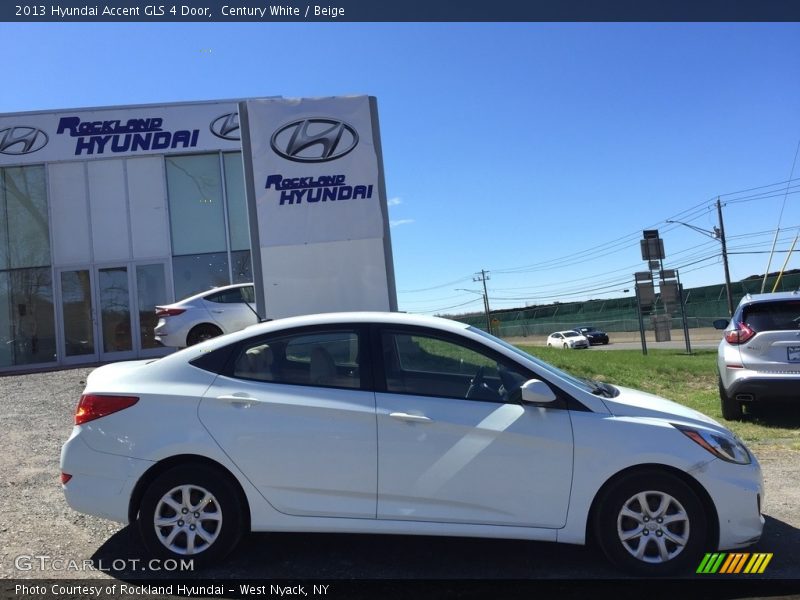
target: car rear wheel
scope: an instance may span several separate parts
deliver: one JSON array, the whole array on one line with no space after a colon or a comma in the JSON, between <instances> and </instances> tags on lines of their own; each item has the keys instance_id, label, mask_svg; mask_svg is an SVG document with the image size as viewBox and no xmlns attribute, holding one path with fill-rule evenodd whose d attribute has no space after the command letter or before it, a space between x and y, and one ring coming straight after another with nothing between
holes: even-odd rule
<instances>
[{"instance_id":1,"label":"car rear wheel","mask_svg":"<svg viewBox=\"0 0 800 600\"><path fill-rule=\"evenodd\" d=\"M191 346L206 340L222 335L222 331L217 326L209 324L201 324L192 328L187 336L187 346Z\"/></svg>"},{"instance_id":2,"label":"car rear wheel","mask_svg":"<svg viewBox=\"0 0 800 600\"><path fill-rule=\"evenodd\" d=\"M595 521L595 533L600 546L608 558L623 569L651 576L660 576L695 567L708 540L708 526L702 505L696 493L682 480L667 472L648 470L632 474L618 481L606 490L600 502Z\"/></svg>"},{"instance_id":3,"label":"car rear wheel","mask_svg":"<svg viewBox=\"0 0 800 600\"><path fill-rule=\"evenodd\" d=\"M234 486L228 477L214 469L193 465L175 467L165 472L153 481L143 496L139 511L138 527L145 545L154 555L169 558L195 559L195 563L205 565L220 560L229 554L241 538L243 531L243 510Z\"/></svg>"},{"instance_id":4,"label":"car rear wheel","mask_svg":"<svg viewBox=\"0 0 800 600\"><path fill-rule=\"evenodd\" d=\"M721 378L718 379L718 384L722 415L727 420L742 420L743 416L743 412L742 403L734 398L730 397L725 390L721 380Z\"/></svg>"}]
</instances>

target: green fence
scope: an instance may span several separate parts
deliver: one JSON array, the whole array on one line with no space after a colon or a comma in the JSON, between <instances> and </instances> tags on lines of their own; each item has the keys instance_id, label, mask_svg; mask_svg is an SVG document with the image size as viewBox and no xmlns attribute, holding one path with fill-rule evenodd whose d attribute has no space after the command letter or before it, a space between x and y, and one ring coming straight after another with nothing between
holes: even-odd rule
<instances>
[{"instance_id":1,"label":"green fence","mask_svg":"<svg viewBox=\"0 0 800 600\"><path fill-rule=\"evenodd\" d=\"M639 328L635 297L623 297L611 299L573 303L562 303L491 312L494 333L504 337L523 337L547 335L552 332L585 324L592 325L609 332L636 332ZM712 327L713 320L728 317L727 299L724 285L713 285L684 290L688 325L692 328ZM761 278L731 283L734 308L746 293L759 293L761 288ZM482 329L486 328L485 313L472 313L464 315L451 315L448 317ZM800 288L800 272L793 272L782 277L777 291L791 291ZM682 329L679 310L673 310L673 329ZM769 276L765 290L772 291L776 277ZM657 295L656 308L658 313L664 313ZM646 329L651 328L647 318Z\"/></svg>"}]
</instances>

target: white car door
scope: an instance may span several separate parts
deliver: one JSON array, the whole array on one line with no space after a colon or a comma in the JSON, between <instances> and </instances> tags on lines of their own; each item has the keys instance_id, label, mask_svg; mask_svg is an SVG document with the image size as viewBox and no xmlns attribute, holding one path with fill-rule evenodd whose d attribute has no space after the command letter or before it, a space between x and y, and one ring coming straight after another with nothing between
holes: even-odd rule
<instances>
[{"instance_id":1,"label":"white car door","mask_svg":"<svg viewBox=\"0 0 800 600\"><path fill-rule=\"evenodd\" d=\"M359 336L356 330L325 330L304 332L252 340L240 346L228 375L220 375L206 392L199 409L199 418L220 446L274 508L290 515L375 518L377 485L375 404L373 391L362 389L358 347Z\"/></svg>"},{"instance_id":2,"label":"white car door","mask_svg":"<svg viewBox=\"0 0 800 600\"><path fill-rule=\"evenodd\" d=\"M489 352L479 352L469 343L419 332L385 330L381 336L386 391L376 393L378 432L378 518L558 528L565 524L571 488L573 464L573 438L569 411L522 404L517 389L531 374L521 367Z\"/></svg>"},{"instance_id":3,"label":"white car door","mask_svg":"<svg viewBox=\"0 0 800 600\"><path fill-rule=\"evenodd\" d=\"M203 306L210 314L212 319L222 328L224 333L238 331L258 322L258 318L255 312L255 301L250 302L251 309L245 301L247 297L252 295L252 288L248 289L251 293L247 294L248 288L231 288L207 296L201 301Z\"/></svg>"}]
</instances>

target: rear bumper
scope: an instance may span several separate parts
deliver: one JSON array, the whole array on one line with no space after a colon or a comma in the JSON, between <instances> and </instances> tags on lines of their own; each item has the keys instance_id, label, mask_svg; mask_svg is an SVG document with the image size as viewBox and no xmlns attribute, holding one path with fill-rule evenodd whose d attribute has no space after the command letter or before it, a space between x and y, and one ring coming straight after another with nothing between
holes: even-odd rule
<instances>
[{"instance_id":1,"label":"rear bumper","mask_svg":"<svg viewBox=\"0 0 800 600\"><path fill-rule=\"evenodd\" d=\"M101 517L121 523L127 523L130 498L135 484L146 470L155 463L148 461L95 451L84 442L80 435L80 427L75 427L70 438L64 445L61 452L61 471L72 475L71 479L62 486L67 503L70 507L79 512Z\"/></svg>"},{"instance_id":2,"label":"rear bumper","mask_svg":"<svg viewBox=\"0 0 800 600\"><path fill-rule=\"evenodd\" d=\"M729 397L744 402L800 402L800 374L795 375L779 374L773 376L753 375L749 372L745 371L735 378L726 391Z\"/></svg>"}]
</instances>

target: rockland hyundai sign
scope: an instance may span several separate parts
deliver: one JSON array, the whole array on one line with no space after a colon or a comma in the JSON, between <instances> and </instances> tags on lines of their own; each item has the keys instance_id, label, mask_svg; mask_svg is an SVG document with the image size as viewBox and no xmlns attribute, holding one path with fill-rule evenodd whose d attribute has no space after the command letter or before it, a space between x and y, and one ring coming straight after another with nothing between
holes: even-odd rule
<instances>
[{"instance_id":1,"label":"rockland hyundai sign","mask_svg":"<svg viewBox=\"0 0 800 600\"><path fill-rule=\"evenodd\" d=\"M33 113L24 113L0 117L0 165L116 157L183 152L187 153L214 150L237 150L241 147L238 132L237 106L234 102L155 106Z\"/></svg>"},{"instance_id":2,"label":"rockland hyundai sign","mask_svg":"<svg viewBox=\"0 0 800 600\"><path fill-rule=\"evenodd\" d=\"M256 285L259 312L273 318L324 310L397 310L376 104L371 96L312 99L266 99L241 102L239 107Z\"/></svg>"}]
</instances>

